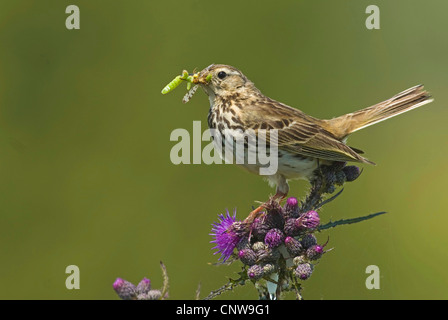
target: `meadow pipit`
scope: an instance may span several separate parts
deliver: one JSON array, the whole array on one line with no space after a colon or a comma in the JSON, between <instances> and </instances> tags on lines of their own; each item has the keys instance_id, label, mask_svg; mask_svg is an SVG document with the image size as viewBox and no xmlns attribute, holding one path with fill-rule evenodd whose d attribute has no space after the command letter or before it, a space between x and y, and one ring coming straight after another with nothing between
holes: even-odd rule
<instances>
[{"instance_id":1,"label":"meadow pipit","mask_svg":"<svg viewBox=\"0 0 448 320\"><path fill-rule=\"evenodd\" d=\"M293 179L304 179L312 181L319 165L330 165L335 162L347 162L374 163L360 155L360 150L350 147L345 143L349 134L387 119L431 102L432 98L424 89L421 84L397 94L391 98L375 105L361 110L328 120L323 120L312 117L299 110L272 99L262 94L248 78L240 71L232 66L213 64L201 71L194 79L194 83L200 84L210 99L210 109L208 115L208 123L210 128L228 132L240 132L251 128L256 133L261 129L278 129L278 169L276 173L267 177L270 184L277 186L275 198L280 199L284 198L289 191L288 180ZM253 173L259 173L259 165L243 163L242 167Z\"/></svg>"}]
</instances>

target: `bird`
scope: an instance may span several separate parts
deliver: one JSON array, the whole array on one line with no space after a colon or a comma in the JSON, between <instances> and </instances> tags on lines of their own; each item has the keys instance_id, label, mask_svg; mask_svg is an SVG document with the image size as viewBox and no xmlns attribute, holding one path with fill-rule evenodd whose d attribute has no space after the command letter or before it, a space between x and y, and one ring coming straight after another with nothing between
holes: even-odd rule
<instances>
[{"instance_id":1,"label":"bird","mask_svg":"<svg viewBox=\"0 0 448 320\"><path fill-rule=\"evenodd\" d=\"M210 129L214 129L223 134L240 134L246 130L251 130L258 136L261 130L277 130L278 167L276 173L265 176L272 187L276 187L275 199L283 200L289 192L288 181L298 179L312 181L319 165L330 165L336 162L350 162L370 164L375 164L363 156L363 152L346 144L348 136L355 132L390 118L432 102L434 98L425 90L423 85L418 85L403 91L384 101L363 109L337 117L329 119L318 119L288 105L265 96L240 70L229 65L219 64L212 64L195 75L193 82L201 87L209 98L210 106L208 114L208 124ZM238 165L253 173L259 174L260 164L243 163Z\"/></svg>"}]
</instances>

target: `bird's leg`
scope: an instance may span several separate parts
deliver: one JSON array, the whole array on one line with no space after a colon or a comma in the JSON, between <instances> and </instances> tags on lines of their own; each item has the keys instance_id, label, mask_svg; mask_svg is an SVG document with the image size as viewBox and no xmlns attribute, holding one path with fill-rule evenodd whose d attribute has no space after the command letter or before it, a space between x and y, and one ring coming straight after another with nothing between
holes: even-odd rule
<instances>
[{"instance_id":1,"label":"bird's leg","mask_svg":"<svg viewBox=\"0 0 448 320\"><path fill-rule=\"evenodd\" d=\"M285 199L287 195L287 193L284 193L278 190L277 190L276 194L271 198L274 200L278 200L279 203Z\"/></svg>"},{"instance_id":2,"label":"bird's leg","mask_svg":"<svg viewBox=\"0 0 448 320\"><path fill-rule=\"evenodd\" d=\"M279 203L286 198L287 195L289 191L289 186L285 177L281 175L280 175L278 179L277 190L276 188L276 193L273 198L274 200L278 200Z\"/></svg>"}]
</instances>

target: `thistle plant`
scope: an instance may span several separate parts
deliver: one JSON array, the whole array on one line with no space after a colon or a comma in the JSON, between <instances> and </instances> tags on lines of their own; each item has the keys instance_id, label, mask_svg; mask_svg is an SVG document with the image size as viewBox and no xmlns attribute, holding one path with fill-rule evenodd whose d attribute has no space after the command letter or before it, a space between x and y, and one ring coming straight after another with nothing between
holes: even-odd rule
<instances>
[{"instance_id":1,"label":"thistle plant","mask_svg":"<svg viewBox=\"0 0 448 320\"><path fill-rule=\"evenodd\" d=\"M330 249L326 249L329 239L324 243L318 243L315 234L323 230L346 224L363 221L385 213L381 212L358 218L342 220L322 224L319 212L323 205L333 200L342 193L342 189L332 197L324 200L325 195L335 193L336 187L357 179L362 172L355 166L346 166L346 163L337 162L330 166L321 166L315 176L309 193L301 203L297 198L293 197L288 198L283 206L276 200L272 198L263 205L264 211L251 222L236 220L236 210L231 216L229 212L219 215L219 221L213 224L212 232L215 254L220 254L219 260L221 264L230 264L237 261L242 262L242 269L237 279L230 279L226 285L210 293L205 299L211 299L225 292L250 282L254 284L260 299L279 299L284 292L293 291L297 299L302 299L302 290L301 283L309 279L315 270L320 260Z\"/></svg>"}]
</instances>

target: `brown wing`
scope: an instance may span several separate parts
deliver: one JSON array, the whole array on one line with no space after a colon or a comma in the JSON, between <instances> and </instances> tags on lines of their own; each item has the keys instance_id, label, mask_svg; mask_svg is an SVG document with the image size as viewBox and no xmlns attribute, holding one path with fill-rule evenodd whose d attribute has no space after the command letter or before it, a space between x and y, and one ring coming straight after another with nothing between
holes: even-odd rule
<instances>
[{"instance_id":1,"label":"brown wing","mask_svg":"<svg viewBox=\"0 0 448 320\"><path fill-rule=\"evenodd\" d=\"M337 139L332 133L326 130L318 124L319 120L311 117L298 110L270 99L265 103L260 103L260 101L255 105L257 110L252 110L249 114L243 111L240 116L247 127L249 127L257 131L261 129L278 129L278 148L289 152L295 154L333 161L353 161L374 164L374 163L363 157L345 144ZM271 140L268 134L268 143Z\"/></svg>"},{"instance_id":2,"label":"brown wing","mask_svg":"<svg viewBox=\"0 0 448 320\"><path fill-rule=\"evenodd\" d=\"M321 127L317 124L308 122L303 122L293 121L290 125L281 127L280 126L276 127L272 124L273 128L278 130L278 146L279 148L287 151L305 156L334 161L350 161L370 163L370 161L361 156L342 142L336 139L332 134Z\"/></svg>"}]
</instances>

